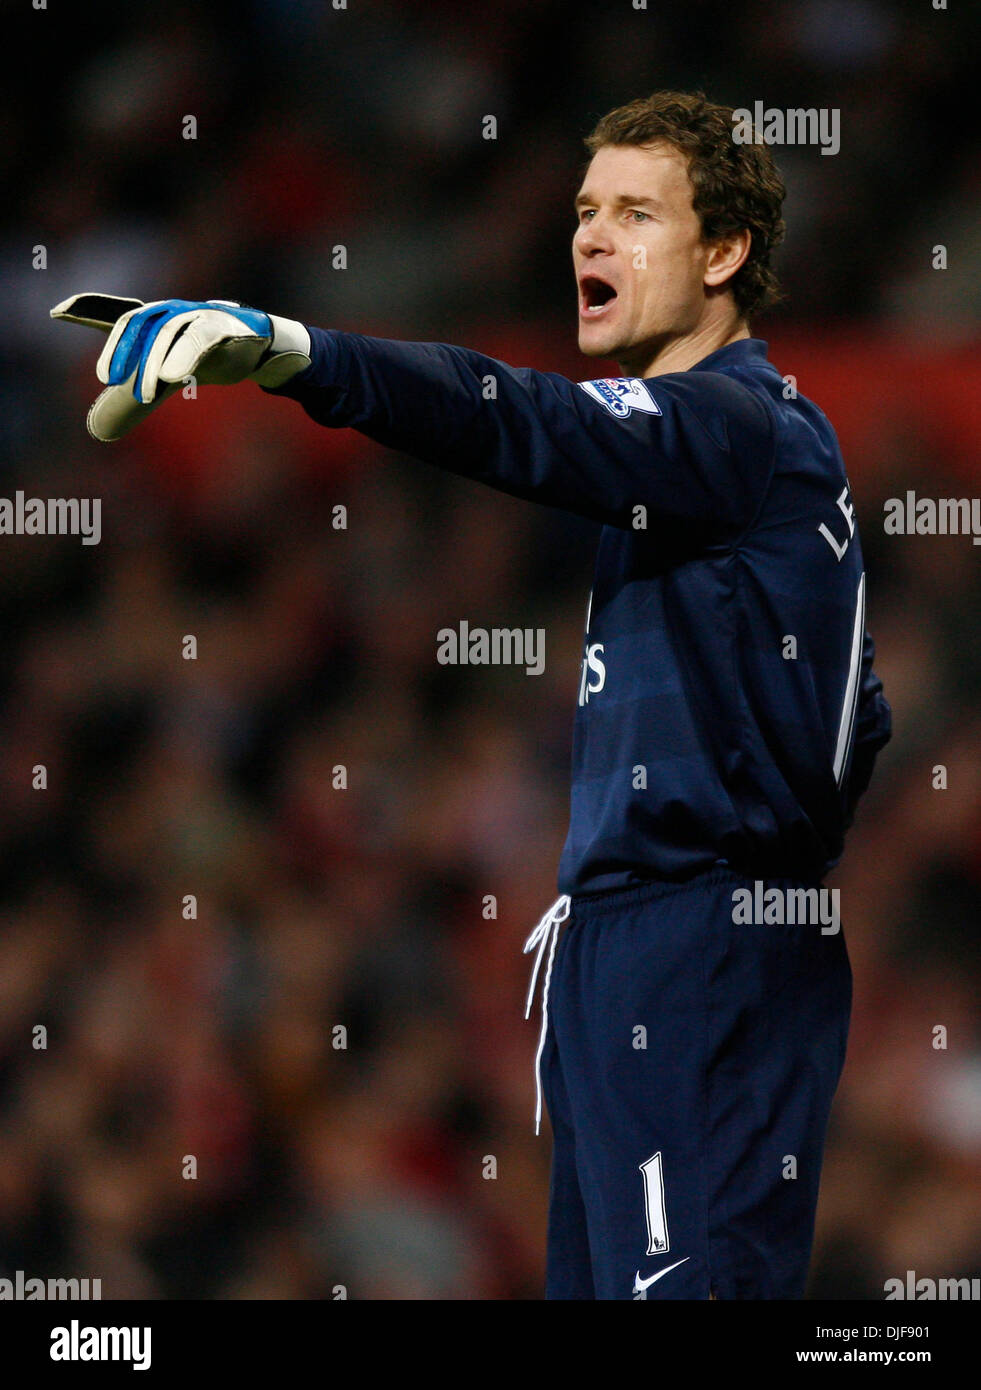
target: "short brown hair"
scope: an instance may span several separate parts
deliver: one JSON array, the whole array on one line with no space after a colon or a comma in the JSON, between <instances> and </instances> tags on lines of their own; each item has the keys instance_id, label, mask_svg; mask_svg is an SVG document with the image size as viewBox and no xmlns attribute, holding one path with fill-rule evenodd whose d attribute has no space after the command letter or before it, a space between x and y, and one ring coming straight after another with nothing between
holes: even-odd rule
<instances>
[{"instance_id":1,"label":"short brown hair","mask_svg":"<svg viewBox=\"0 0 981 1390\"><path fill-rule=\"evenodd\" d=\"M693 190L693 207L701 222L703 238L708 242L747 228L752 236L748 258L728 283L743 317L767 308L783 297L770 263L771 254L784 237L785 224L780 212L786 190L768 146L762 143L737 143L733 137L733 108L711 102L703 94L666 91L633 101L606 114L584 141L591 157L603 146L643 146L666 143L686 157Z\"/></svg>"}]
</instances>

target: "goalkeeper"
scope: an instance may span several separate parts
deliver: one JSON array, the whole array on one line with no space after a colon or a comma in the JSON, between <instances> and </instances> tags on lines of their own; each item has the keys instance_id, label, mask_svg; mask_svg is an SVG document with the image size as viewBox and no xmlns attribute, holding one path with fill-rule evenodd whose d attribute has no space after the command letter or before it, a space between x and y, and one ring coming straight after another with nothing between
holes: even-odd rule
<instances>
[{"instance_id":1,"label":"goalkeeper","mask_svg":"<svg viewBox=\"0 0 981 1390\"><path fill-rule=\"evenodd\" d=\"M105 388L88 415L96 439L117 440L193 375L200 384L251 381L293 399L324 427L353 427L382 444L518 496L602 522L577 689L570 826L559 869L560 896L525 945L536 953L528 1004L540 986L542 1022L536 1069L554 1130L546 1295L559 1299L798 1299L805 1289L828 1114L845 1056L852 979L840 923L823 910L823 878L843 853L844 836L891 726L865 625L865 572L846 472L832 426L817 407L788 389L748 324L776 295L770 255L782 236L783 186L766 145L735 143L731 111L696 94L659 93L608 113L590 136L573 243L581 352L619 363L620 376L581 382L509 365L458 346L385 340L310 326L222 301L142 303L99 294L76 295L51 312L109 333L97 370Z\"/></svg>"}]
</instances>

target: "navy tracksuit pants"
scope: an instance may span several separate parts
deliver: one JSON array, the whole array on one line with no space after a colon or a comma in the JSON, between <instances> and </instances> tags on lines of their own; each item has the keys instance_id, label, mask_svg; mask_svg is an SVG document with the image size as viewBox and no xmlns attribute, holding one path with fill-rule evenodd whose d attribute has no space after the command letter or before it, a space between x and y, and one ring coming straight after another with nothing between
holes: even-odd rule
<instances>
[{"instance_id":1,"label":"navy tracksuit pants","mask_svg":"<svg viewBox=\"0 0 981 1390\"><path fill-rule=\"evenodd\" d=\"M557 939L548 995L548 1024L541 1061L542 1086L554 1133L546 1295L550 1299L794 1299L802 1297L810 1258L821 1165L830 1106L844 1060L851 1001L851 973L843 936L816 925L736 924L733 890L753 887L754 881L721 866L684 884L656 883L573 898L569 917ZM767 880L766 886L792 887L788 880Z\"/></svg>"}]
</instances>

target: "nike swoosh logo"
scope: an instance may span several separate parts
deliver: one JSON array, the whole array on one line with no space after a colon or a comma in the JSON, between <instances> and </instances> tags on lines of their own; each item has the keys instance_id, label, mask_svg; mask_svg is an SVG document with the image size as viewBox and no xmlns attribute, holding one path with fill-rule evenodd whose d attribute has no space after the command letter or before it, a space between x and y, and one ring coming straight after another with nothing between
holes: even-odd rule
<instances>
[{"instance_id":1,"label":"nike swoosh logo","mask_svg":"<svg viewBox=\"0 0 981 1390\"><path fill-rule=\"evenodd\" d=\"M690 1257L684 1257L683 1259L651 1276L647 1280L642 1280L638 1270L636 1274L635 1281L634 1292L642 1292L659 1279L670 1272L681 1264L687 1261Z\"/></svg>"}]
</instances>

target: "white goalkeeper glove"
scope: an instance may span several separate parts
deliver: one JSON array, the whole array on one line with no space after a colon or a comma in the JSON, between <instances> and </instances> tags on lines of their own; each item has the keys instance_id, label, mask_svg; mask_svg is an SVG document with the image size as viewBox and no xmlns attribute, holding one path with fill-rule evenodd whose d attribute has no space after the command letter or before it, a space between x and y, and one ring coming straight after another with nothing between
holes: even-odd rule
<instances>
[{"instance_id":1,"label":"white goalkeeper glove","mask_svg":"<svg viewBox=\"0 0 981 1390\"><path fill-rule=\"evenodd\" d=\"M87 419L88 432L96 439L107 443L121 437L192 377L199 384L233 384L249 379L269 387L280 386L311 363L309 333L303 324L224 301L163 300L146 304L139 300L95 293L71 295L50 311L53 318L96 328L110 335L96 365L97 377L107 386L90 408Z\"/></svg>"}]
</instances>

